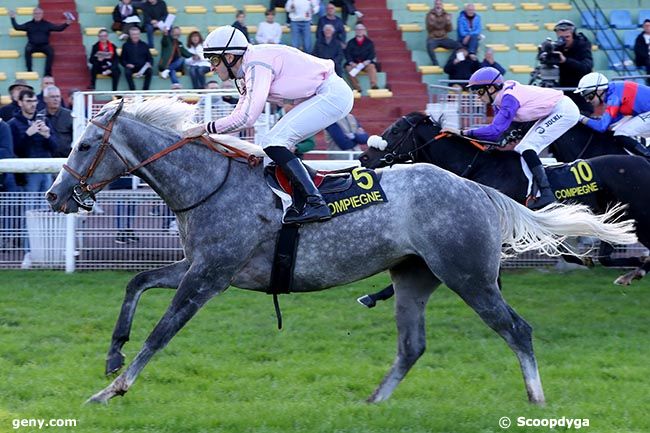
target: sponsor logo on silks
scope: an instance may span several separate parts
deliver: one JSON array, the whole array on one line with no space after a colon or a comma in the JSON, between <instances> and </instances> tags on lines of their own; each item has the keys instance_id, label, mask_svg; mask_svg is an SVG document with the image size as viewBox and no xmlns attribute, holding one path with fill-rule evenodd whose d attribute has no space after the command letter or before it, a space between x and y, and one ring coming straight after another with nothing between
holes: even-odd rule
<instances>
[{"instance_id":1,"label":"sponsor logo on silks","mask_svg":"<svg viewBox=\"0 0 650 433\"><path fill-rule=\"evenodd\" d=\"M352 185L348 190L342 192L325 194L323 196L328 205L333 217L363 209L364 208L373 205L387 202L388 200L377 178L376 173L372 170L359 167L351 171L353 180Z\"/></svg>"},{"instance_id":2,"label":"sponsor logo on silks","mask_svg":"<svg viewBox=\"0 0 650 433\"><path fill-rule=\"evenodd\" d=\"M555 197L559 200L565 200L580 196L591 194L600 190L598 182L594 175L592 168L587 161L580 160L566 166L567 170L564 176L561 177L561 185L553 185Z\"/></svg>"},{"instance_id":3,"label":"sponsor logo on silks","mask_svg":"<svg viewBox=\"0 0 650 433\"><path fill-rule=\"evenodd\" d=\"M548 128L550 126L562 118L562 115L558 113L554 116L546 121L544 124L544 126Z\"/></svg>"}]
</instances>

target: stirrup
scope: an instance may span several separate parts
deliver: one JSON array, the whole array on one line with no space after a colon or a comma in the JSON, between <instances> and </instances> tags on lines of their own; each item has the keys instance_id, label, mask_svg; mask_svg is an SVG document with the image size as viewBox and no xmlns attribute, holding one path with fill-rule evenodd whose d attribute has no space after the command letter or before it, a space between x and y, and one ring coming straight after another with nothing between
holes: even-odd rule
<instances>
[{"instance_id":1,"label":"stirrup","mask_svg":"<svg viewBox=\"0 0 650 433\"><path fill-rule=\"evenodd\" d=\"M287 211L283 218L283 224L290 224L305 223L316 222L320 222L328 220L332 218L329 208L326 203L322 202L323 203L314 204L306 203L303 209L299 212L295 207L291 206Z\"/></svg>"}]
</instances>

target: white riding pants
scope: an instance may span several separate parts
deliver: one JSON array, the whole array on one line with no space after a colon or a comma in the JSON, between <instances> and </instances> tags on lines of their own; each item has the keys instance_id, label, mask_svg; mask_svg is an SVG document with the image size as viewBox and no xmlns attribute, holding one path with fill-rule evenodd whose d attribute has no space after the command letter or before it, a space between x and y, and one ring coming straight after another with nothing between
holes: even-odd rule
<instances>
[{"instance_id":1,"label":"white riding pants","mask_svg":"<svg viewBox=\"0 0 650 433\"><path fill-rule=\"evenodd\" d=\"M626 122L623 118L614 128L614 135L620 135L633 137L635 136L650 137L650 112L646 112L630 118Z\"/></svg>"},{"instance_id":2,"label":"white riding pants","mask_svg":"<svg viewBox=\"0 0 650 433\"><path fill-rule=\"evenodd\" d=\"M284 146L293 151L296 144L322 130L346 116L351 111L354 101L352 90L342 78L334 73L318 87L316 94L307 100L297 105L286 114L265 134L260 143L263 148L271 146Z\"/></svg>"},{"instance_id":3,"label":"white riding pants","mask_svg":"<svg viewBox=\"0 0 650 433\"><path fill-rule=\"evenodd\" d=\"M532 149L538 154L571 128L578 123L580 114L579 110L575 103L569 97L565 95L557 103L549 115L537 121L517 145L514 150L521 154L528 149ZM529 180L529 193L532 185L532 174L527 164L522 157L521 164L524 173Z\"/></svg>"},{"instance_id":4,"label":"white riding pants","mask_svg":"<svg viewBox=\"0 0 650 433\"><path fill-rule=\"evenodd\" d=\"M533 125L514 150L521 154L526 150L532 149L538 154L571 128L578 123L580 114L579 110L575 103L567 96L563 96L547 116L539 120Z\"/></svg>"}]
</instances>

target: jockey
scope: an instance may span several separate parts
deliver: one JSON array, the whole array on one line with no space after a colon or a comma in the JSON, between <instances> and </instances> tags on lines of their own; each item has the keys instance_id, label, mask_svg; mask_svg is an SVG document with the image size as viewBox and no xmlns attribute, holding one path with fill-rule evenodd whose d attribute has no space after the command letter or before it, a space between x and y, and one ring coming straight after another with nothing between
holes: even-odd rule
<instances>
[{"instance_id":1,"label":"jockey","mask_svg":"<svg viewBox=\"0 0 650 433\"><path fill-rule=\"evenodd\" d=\"M595 71L582 77L574 93L580 93L595 109L605 104L605 111L600 119L594 119L584 116L580 116L580 122L597 131L603 132L625 116L633 116L630 120L615 128L614 133L615 140L627 150L634 154L650 158L650 151L631 136L637 136L650 137L650 87L629 81L615 82L609 83L607 78L602 74Z\"/></svg>"},{"instance_id":2,"label":"jockey","mask_svg":"<svg viewBox=\"0 0 650 433\"><path fill-rule=\"evenodd\" d=\"M522 168L530 179L530 174L539 189L540 197L527 205L532 209L538 209L556 201L538 154L577 123L580 115L576 104L560 91L553 89L521 84L512 80L505 81L499 71L491 67L482 67L470 77L468 87L470 91L478 95L482 102L492 104L495 111L495 117L490 125L468 130L456 130L452 128L445 128L445 130L465 136L485 140L496 141L506 131L513 121L522 122L537 121L514 148L523 158Z\"/></svg>"},{"instance_id":3,"label":"jockey","mask_svg":"<svg viewBox=\"0 0 650 433\"><path fill-rule=\"evenodd\" d=\"M291 151L296 144L343 118L351 111L354 99L350 87L334 72L334 64L331 60L316 58L290 46L270 44L250 45L243 33L231 26L224 26L213 31L207 36L203 46L203 54L222 81L233 79L242 96L231 114L218 120L186 130L184 137L197 137L207 132L213 134L228 133L253 126L264 109L267 100L281 105L288 103L297 105L277 122L261 140L261 144L268 156L280 166L291 182L295 193L301 195L305 204L304 209L289 208L283 218L284 223L301 223L323 221L331 218L330 211L303 164ZM237 80L243 80L244 85L241 89Z\"/></svg>"}]
</instances>

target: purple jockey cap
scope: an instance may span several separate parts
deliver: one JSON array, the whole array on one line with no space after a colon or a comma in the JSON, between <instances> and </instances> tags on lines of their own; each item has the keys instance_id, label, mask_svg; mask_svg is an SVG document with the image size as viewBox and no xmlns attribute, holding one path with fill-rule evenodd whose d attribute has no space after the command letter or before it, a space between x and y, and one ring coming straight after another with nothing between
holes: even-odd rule
<instances>
[{"instance_id":1,"label":"purple jockey cap","mask_svg":"<svg viewBox=\"0 0 650 433\"><path fill-rule=\"evenodd\" d=\"M504 83L503 77L500 72L496 69L492 67L482 67L473 73L470 78L467 87L472 88L486 87L492 85L498 86Z\"/></svg>"}]
</instances>

